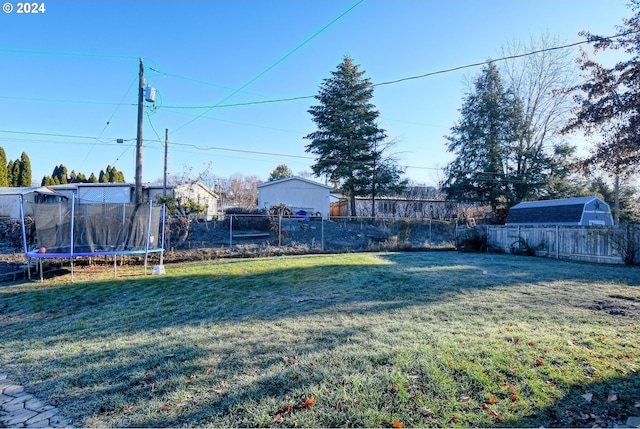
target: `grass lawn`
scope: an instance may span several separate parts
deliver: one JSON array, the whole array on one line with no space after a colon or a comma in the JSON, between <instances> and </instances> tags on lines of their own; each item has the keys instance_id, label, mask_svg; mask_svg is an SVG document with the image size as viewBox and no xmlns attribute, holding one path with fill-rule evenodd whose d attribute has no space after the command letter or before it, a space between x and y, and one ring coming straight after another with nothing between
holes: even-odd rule
<instances>
[{"instance_id":1,"label":"grass lawn","mask_svg":"<svg viewBox=\"0 0 640 429\"><path fill-rule=\"evenodd\" d=\"M100 427L251 426L288 427L533 426L593 426L640 415L640 269L621 266L590 265L511 255L435 253L370 253L284 257L167 265L165 276L140 276L140 267L120 268L117 281L107 265L101 278L89 280L76 273L76 283L68 283L69 277L0 287L0 366L16 382L26 385L28 391L58 407L77 426Z\"/></svg>"}]
</instances>

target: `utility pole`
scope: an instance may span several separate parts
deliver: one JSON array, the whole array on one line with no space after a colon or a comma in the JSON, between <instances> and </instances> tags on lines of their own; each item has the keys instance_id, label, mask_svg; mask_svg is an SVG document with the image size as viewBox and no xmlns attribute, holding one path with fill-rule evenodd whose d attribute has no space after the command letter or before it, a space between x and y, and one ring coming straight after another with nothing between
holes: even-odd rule
<instances>
[{"instance_id":1,"label":"utility pole","mask_svg":"<svg viewBox=\"0 0 640 429\"><path fill-rule=\"evenodd\" d=\"M139 77L138 100L137 131L136 156L135 177L135 185L134 198L136 204L142 204L142 162L143 152L142 148L143 138L143 114L144 92L144 87L145 83L144 76L144 68L142 58L139 58Z\"/></svg>"},{"instance_id":2,"label":"utility pole","mask_svg":"<svg viewBox=\"0 0 640 429\"><path fill-rule=\"evenodd\" d=\"M168 151L168 129L165 129L165 141L164 162L164 166L163 187L163 198L166 204L167 192L167 173Z\"/></svg>"}]
</instances>

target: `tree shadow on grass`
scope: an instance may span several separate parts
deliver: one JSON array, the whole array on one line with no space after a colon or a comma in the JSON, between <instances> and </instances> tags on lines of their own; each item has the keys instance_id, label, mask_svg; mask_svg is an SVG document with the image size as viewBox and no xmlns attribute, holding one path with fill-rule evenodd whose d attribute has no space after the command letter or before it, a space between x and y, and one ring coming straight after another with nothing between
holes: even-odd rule
<instances>
[{"instance_id":1,"label":"tree shadow on grass","mask_svg":"<svg viewBox=\"0 0 640 429\"><path fill-rule=\"evenodd\" d=\"M635 373L624 377L608 378L573 386L568 391L562 398L558 398L553 405L542 409L534 416L526 417L522 419L503 422L510 426L528 427L624 427L629 417L640 417L640 409L638 405L638 398L640 398L640 374Z\"/></svg>"},{"instance_id":2,"label":"tree shadow on grass","mask_svg":"<svg viewBox=\"0 0 640 429\"><path fill-rule=\"evenodd\" d=\"M617 279L632 287L640 284L638 272L624 267L602 267L504 255L470 255L381 254L382 265L331 265L277 269L246 275L197 274L180 277L152 277L127 281L77 284L40 290L5 291L0 309L0 324L7 334L5 365L16 374L37 373L20 377L39 397L50 398L80 424L150 427L215 424L247 426L275 424L279 416L286 421L287 403L304 417L299 405L324 382L323 366L341 365L347 379L361 371L387 367L394 350L369 348L372 333L363 333L367 326L349 322L349 318L373 318L377 315L437 303L455 303L461 294L487 289L552 281L609 282L614 271ZM297 419L301 425L361 426L373 423L351 404L345 404L345 413L331 413L331 421ZM574 403L589 386L576 386L570 394L546 411L550 424L564 425ZM331 362L329 357L347 347L360 347L360 358L353 362ZM638 394L637 376L605 381L604 391L627 386ZM244 407L266 401L268 406L260 408L265 415L257 417ZM30 349L49 349L56 349L57 355L30 356ZM502 423L521 427L540 420L536 418ZM312 325L299 326L296 318L313 319ZM324 362L310 362L311 356L324 356ZM256 336L253 329L260 324L265 331ZM341 407L335 398L329 408ZM137 412L142 406L150 412Z\"/></svg>"}]
</instances>

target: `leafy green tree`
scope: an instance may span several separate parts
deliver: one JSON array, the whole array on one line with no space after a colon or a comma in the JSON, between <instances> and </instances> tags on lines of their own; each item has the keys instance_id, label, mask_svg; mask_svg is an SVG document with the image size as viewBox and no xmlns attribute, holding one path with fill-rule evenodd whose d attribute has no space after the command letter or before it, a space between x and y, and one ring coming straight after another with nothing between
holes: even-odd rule
<instances>
[{"instance_id":1,"label":"leafy green tree","mask_svg":"<svg viewBox=\"0 0 640 429\"><path fill-rule=\"evenodd\" d=\"M7 163L6 154L3 148L1 146L0 148L0 187L8 187L9 185L8 175L7 168Z\"/></svg>"},{"instance_id":2,"label":"leafy green tree","mask_svg":"<svg viewBox=\"0 0 640 429\"><path fill-rule=\"evenodd\" d=\"M448 151L455 154L455 158L445 169L446 178L442 187L450 198L490 205L494 213L498 214L498 208L507 208L514 204L513 181L511 180L508 160L509 148L518 143L518 138L525 130L520 103L512 94L504 89L498 70L491 62L474 82L473 91L466 96L460 111L460 121L451 128L451 135L446 137L448 141Z\"/></svg>"},{"instance_id":3,"label":"leafy green tree","mask_svg":"<svg viewBox=\"0 0 640 429\"><path fill-rule=\"evenodd\" d=\"M92 172L89 177L88 180L89 183L99 183L99 181L98 179L93 172Z\"/></svg>"},{"instance_id":4,"label":"leafy green tree","mask_svg":"<svg viewBox=\"0 0 640 429\"><path fill-rule=\"evenodd\" d=\"M316 176L324 175L350 199L350 210L352 215L356 214L355 197L372 195L373 190L378 186L375 182L385 178L391 180L399 178L393 174L374 174L375 169L384 165L393 165L394 162L382 163L376 147L386 139L386 132L376 124L379 113L371 102L373 95L373 87L370 81L349 56L345 56L330 78L324 79L315 98L319 103L308 110L317 126L318 130L304 137L311 141L306 147L306 151L317 155L315 162L311 167ZM400 168L394 167L396 172L400 172Z\"/></svg>"},{"instance_id":5,"label":"leafy green tree","mask_svg":"<svg viewBox=\"0 0 640 429\"><path fill-rule=\"evenodd\" d=\"M268 179L268 182L291 177L295 176L294 175L294 174L290 168L285 164L279 164L273 171L270 175Z\"/></svg>"}]
</instances>

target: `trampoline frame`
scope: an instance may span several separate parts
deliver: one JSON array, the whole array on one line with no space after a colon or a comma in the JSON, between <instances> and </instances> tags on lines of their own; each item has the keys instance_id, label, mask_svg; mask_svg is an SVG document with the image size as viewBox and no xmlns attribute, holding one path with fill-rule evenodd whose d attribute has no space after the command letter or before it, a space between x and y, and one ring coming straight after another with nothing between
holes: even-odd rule
<instances>
[{"instance_id":1,"label":"trampoline frame","mask_svg":"<svg viewBox=\"0 0 640 429\"><path fill-rule=\"evenodd\" d=\"M31 259L37 259L39 267L40 276L40 280L43 281L43 274L42 263L43 259L64 259L69 258L70 262L70 268L71 282L74 282L74 258L80 258L102 256L114 256L114 280L117 276L117 255L140 255L144 254L144 275L147 276L148 264L148 255L151 253L156 253L160 252L160 265L162 265L165 239L165 228L166 206L162 203L161 220L161 238L159 241L159 247L150 248L150 243L152 223L152 212L153 204L151 200L148 202L149 210L144 249L130 250L101 251L87 252L74 252L74 238L75 216L76 195L74 194L71 200L70 221L70 252L40 252L38 248L30 251L27 245L23 195L19 195L21 224L24 254L27 259L28 275L31 279L30 265L31 267Z\"/></svg>"}]
</instances>

